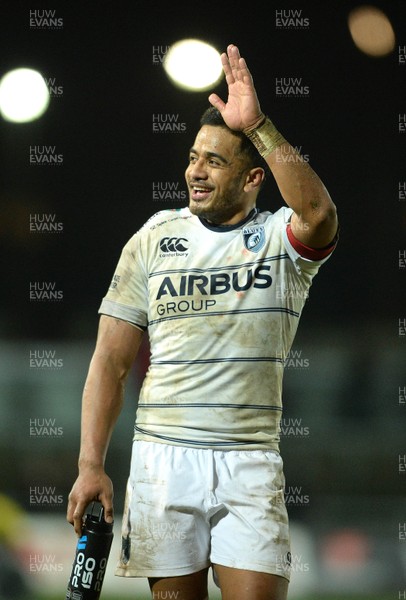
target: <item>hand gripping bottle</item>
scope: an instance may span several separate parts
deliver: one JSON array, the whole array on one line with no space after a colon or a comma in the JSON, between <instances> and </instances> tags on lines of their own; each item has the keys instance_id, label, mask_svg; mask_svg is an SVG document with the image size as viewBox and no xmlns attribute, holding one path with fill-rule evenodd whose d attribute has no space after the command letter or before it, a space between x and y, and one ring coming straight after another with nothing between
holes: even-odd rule
<instances>
[{"instance_id":1,"label":"hand gripping bottle","mask_svg":"<svg viewBox=\"0 0 406 600\"><path fill-rule=\"evenodd\" d=\"M104 511L103 506L99 505L96 509L94 501L91 506L90 512L86 514L85 521L82 530L82 535L78 541L74 560L66 594L65 600L98 600L100 595L108 559L113 538L113 523L107 523L104 519Z\"/></svg>"}]
</instances>

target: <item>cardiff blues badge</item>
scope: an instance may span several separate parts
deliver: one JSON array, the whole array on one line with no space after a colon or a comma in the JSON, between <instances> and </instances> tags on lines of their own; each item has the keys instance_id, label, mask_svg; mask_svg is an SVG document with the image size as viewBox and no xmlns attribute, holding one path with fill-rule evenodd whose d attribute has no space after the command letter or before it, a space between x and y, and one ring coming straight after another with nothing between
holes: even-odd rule
<instances>
[{"instance_id":1,"label":"cardiff blues badge","mask_svg":"<svg viewBox=\"0 0 406 600\"><path fill-rule=\"evenodd\" d=\"M264 226L260 225L255 226L247 227L243 228L243 239L245 248L250 251L257 253L262 249L265 243L265 231Z\"/></svg>"}]
</instances>

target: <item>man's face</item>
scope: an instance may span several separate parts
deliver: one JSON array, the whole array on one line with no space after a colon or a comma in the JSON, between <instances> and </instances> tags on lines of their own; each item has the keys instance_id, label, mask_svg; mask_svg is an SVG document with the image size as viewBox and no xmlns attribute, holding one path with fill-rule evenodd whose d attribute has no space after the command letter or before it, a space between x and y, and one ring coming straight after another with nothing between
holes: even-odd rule
<instances>
[{"instance_id":1,"label":"man's face","mask_svg":"<svg viewBox=\"0 0 406 600\"><path fill-rule=\"evenodd\" d=\"M223 127L204 125L199 131L189 154L189 164L185 172L185 176L189 191L189 207L191 212L216 224L231 224L239 222L246 216L253 205L252 197L249 197L244 188L249 170L242 156L239 156L240 140Z\"/></svg>"}]
</instances>

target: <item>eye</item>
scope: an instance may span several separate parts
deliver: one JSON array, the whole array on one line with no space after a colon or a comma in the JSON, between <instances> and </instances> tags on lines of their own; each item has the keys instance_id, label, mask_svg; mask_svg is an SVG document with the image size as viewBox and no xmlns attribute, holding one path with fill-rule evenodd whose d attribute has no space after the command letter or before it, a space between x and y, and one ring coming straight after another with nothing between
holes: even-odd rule
<instances>
[{"instance_id":1,"label":"eye","mask_svg":"<svg viewBox=\"0 0 406 600\"><path fill-rule=\"evenodd\" d=\"M190 155L189 158L189 163L191 163L192 164L196 162L197 158L196 156L192 155Z\"/></svg>"},{"instance_id":2,"label":"eye","mask_svg":"<svg viewBox=\"0 0 406 600\"><path fill-rule=\"evenodd\" d=\"M208 161L209 164L213 166L220 166L220 162L217 160L213 158L210 158Z\"/></svg>"}]
</instances>

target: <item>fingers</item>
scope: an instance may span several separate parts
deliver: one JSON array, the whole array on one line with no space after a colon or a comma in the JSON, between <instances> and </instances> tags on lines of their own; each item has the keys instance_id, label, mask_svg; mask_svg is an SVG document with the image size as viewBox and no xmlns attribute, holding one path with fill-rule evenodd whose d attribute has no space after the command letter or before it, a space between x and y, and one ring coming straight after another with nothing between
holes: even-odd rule
<instances>
[{"instance_id":1,"label":"fingers","mask_svg":"<svg viewBox=\"0 0 406 600\"><path fill-rule=\"evenodd\" d=\"M253 80L250 72L247 66L246 62L244 58L240 58L239 67L242 80L247 83L252 83Z\"/></svg>"},{"instance_id":2,"label":"fingers","mask_svg":"<svg viewBox=\"0 0 406 600\"><path fill-rule=\"evenodd\" d=\"M227 48L227 54L230 65L233 70L238 70L239 67L240 55L238 47L232 44L230 44Z\"/></svg>"},{"instance_id":3,"label":"fingers","mask_svg":"<svg viewBox=\"0 0 406 600\"><path fill-rule=\"evenodd\" d=\"M249 84L252 84L253 80L244 58L241 57L238 47L232 44L227 47L227 53L223 53L221 56L221 60L227 83L229 85L239 81Z\"/></svg>"},{"instance_id":4,"label":"fingers","mask_svg":"<svg viewBox=\"0 0 406 600\"><path fill-rule=\"evenodd\" d=\"M238 47L234 45L229 45L227 49L228 60L230 65L231 70L235 81L243 80L243 76L241 68L245 66L245 61L241 58Z\"/></svg>"},{"instance_id":5,"label":"fingers","mask_svg":"<svg viewBox=\"0 0 406 600\"><path fill-rule=\"evenodd\" d=\"M233 72L230 64L229 59L226 53L221 54L221 61L226 80L226 81L228 85L232 84L235 81Z\"/></svg>"},{"instance_id":6,"label":"fingers","mask_svg":"<svg viewBox=\"0 0 406 600\"><path fill-rule=\"evenodd\" d=\"M79 538L81 536L83 524L83 517L88 503L80 502L76 502L70 498L68 503L67 518L68 522L73 525L76 534Z\"/></svg>"},{"instance_id":7,"label":"fingers","mask_svg":"<svg viewBox=\"0 0 406 600\"><path fill-rule=\"evenodd\" d=\"M221 59L222 65L226 79L226 80L229 85L235 82L238 78L238 72L239 52L237 47L233 45L229 45L227 48L227 53L221 53Z\"/></svg>"},{"instance_id":8,"label":"fingers","mask_svg":"<svg viewBox=\"0 0 406 600\"><path fill-rule=\"evenodd\" d=\"M73 516L73 524L75 532L78 537L80 537L82 533L83 524L84 520L84 514L87 504L80 504L78 503L74 511Z\"/></svg>"},{"instance_id":9,"label":"fingers","mask_svg":"<svg viewBox=\"0 0 406 600\"><path fill-rule=\"evenodd\" d=\"M240 57L239 51L237 47L231 44L227 48L227 52L221 53L221 60L223 69L228 83L232 83L239 78L238 74Z\"/></svg>"},{"instance_id":10,"label":"fingers","mask_svg":"<svg viewBox=\"0 0 406 600\"><path fill-rule=\"evenodd\" d=\"M78 502L75 506L73 501L69 501L67 515L67 521L73 525L75 532L78 537L82 536L82 531L84 520L84 515L86 508L92 500L84 502ZM114 519L114 511L112 502L112 498L106 498L108 497L98 500L102 503L104 510L104 518L107 523L113 523Z\"/></svg>"},{"instance_id":11,"label":"fingers","mask_svg":"<svg viewBox=\"0 0 406 600\"><path fill-rule=\"evenodd\" d=\"M74 485L69 496L68 502L67 517L68 522L72 524L77 535L81 536L85 510L92 501L98 501L103 505L104 511L104 518L106 522L112 523L114 519L113 500L113 488L111 480L104 472L100 475L99 471L96 475L93 471L87 471L86 473L79 476Z\"/></svg>"}]
</instances>

